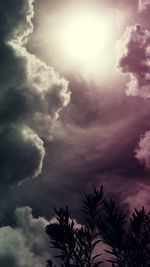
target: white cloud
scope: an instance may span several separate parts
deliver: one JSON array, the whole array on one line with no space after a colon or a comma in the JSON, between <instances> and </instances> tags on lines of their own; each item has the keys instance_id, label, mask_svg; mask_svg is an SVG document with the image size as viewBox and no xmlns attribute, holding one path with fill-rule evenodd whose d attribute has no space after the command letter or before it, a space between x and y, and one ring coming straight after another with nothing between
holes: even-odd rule
<instances>
[{"instance_id":1,"label":"white cloud","mask_svg":"<svg viewBox=\"0 0 150 267\"><path fill-rule=\"evenodd\" d=\"M146 131L144 135L142 136L141 137L140 141L136 150L135 149L136 154L135 156L140 163L144 164L145 167L149 169L150 169L150 131Z\"/></svg>"},{"instance_id":2,"label":"white cloud","mask_svg":"<svg viewBox=\"0 0 150 267\"><path fill-rule=\"evenodd\" d=\"M50 251L49 247L50 247L49 243L48 238L45 232L45 227L48 223L48 221L42 217L36 218L33 217L31 208L27 207L23 207L21 208L17 208L15 214L17 223L17 227L4 226L0 228L0 266L10 267L31 267L35 266L38 267L42 267L46 266L46 262L50 257Z\"/></svg>"},{"instance_id":3,"label":"white cloud","mask_svg":"<svg viewBox=\"0 0 150 267\"><path fill-rule=\"evenodd\" d=\"M150 58L150 31L144 29L139 25L135 25L137 26L127 28L127 29L121 41L122 45L122 51L120 55L119 63L119 67L123 73L127 73L130 77L130 81L127 85L127 95L136 96L136 95L141 96L145 98L150 98L150 64L149 66Z\"/></svg>"}]
</instances>

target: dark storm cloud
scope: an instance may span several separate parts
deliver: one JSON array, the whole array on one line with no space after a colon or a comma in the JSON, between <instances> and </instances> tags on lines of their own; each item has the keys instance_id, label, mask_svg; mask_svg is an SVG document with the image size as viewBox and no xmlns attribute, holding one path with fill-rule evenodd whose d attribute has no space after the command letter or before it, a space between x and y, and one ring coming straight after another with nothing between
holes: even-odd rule
<instances>
[{"instance_id":1,"label":"dark storm cloud","mask_svg":"<svg viewBox=\"0 0 150 267\"><path fill-rule=\"evenodd\" d=\"M136 96L137 95L147 98L149 98L150 96L150 32L147 30L142 29L141 25L136 25L136 26L128 28L123 38L124 50L119 61L119 66L123 73L128 73L130 76L130 81L128 85L127 94L128 95Z\"/></svg>"},{"instance_id":2,"label":"dark storm cloud","mask_svg":"<svg viewBox=\"0 0 150 267\"><path fill-rule=\"evenodd\" d=\"M14 180L17 184L22 180L32 177L37 177L41 173L42 163L43 158L45 153L44 149L43 142L36 133L34 133L31 129L26 126L18 124L14 125L7 125L0 128L0 147L1 151L0 158L1 184L7 185L9 184L13 184Z\"/></svg>"},{"instance_id":3,"label":"dark storm cloud","mask_svg":"<svg viewBox=\"0 0 150 267\"><path fill-rule=\"evenodd\" d=\"M58 117L61 109L68 104L70 95L68 91L68 82L57 74L52 67L48 66L27 51L25 46L29 35L33 30L32 19L34 14L33 7L33 1L17 0L12 1L8 0L4 1L2 0L0 4L0 80L0 148L1 152L0 159L0 185L14 185L27 178L36 177L40 174L45 151L42 139L44 137L51 138L51 127L53 123Z\"/></svg>"},{"instance_id":4,"label":"dark storm cloud","mask_svg":"<svg viewBox=\"0 0 150 267\"><path fill-rule=\"evenodd\" d=\"M23 38L28 36L28 34L32 32L32 26L31 19L33 16L33 0L19 0L21 1L15 0L12 1L8 0L1 0L0 11L0 20L1 24L0 31L1 39L3 39L3 41L8 41L12 39L18 39L18 37L22 39Z\"/></svg>"}]
</instances>

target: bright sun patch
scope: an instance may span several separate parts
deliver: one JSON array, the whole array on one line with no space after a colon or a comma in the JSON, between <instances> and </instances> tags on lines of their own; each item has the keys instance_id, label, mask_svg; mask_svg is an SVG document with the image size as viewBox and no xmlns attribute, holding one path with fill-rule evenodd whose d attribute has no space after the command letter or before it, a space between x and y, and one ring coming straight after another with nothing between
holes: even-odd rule
<instances>
[{"instance_id":1,"label":"bright sun patch","mask_svg":"<svg viewBox=\"0 0 150 267\"><path fill-rule=\"evenodd\" d=\"M110 22L107 18L103 18L98 14L92 13L88 13L75 14L72 17L67 19L63 26L61 34L62 41L64 48L64 50L66 57L76 63L87 63L95 61L106 52L111 41L113 33L112 28Z\"/></svg>"},{"instance_id":2,"label":"bright sun patch","mask_svg":"<svg viewBox=\"0 0 150 267\"><path fill-rule=\"evenodd\" d=\"M88 80L96 80L101 79L105 80L108 79L108 72L111 74L115 64L114 47L118 32L118 24L121 25L121 19L118 20L118 14L116 10L112 8L106 10L105 8L92 5L86 7L86 5L70 5L59 11L59 16L54 15L44 18L45 23L43 28L45 33L42 42L46 44L46 51L45 49L46 58L50 58L49 62L65 75L71 74L73 73Z\"/></svg>"}]
</instances>

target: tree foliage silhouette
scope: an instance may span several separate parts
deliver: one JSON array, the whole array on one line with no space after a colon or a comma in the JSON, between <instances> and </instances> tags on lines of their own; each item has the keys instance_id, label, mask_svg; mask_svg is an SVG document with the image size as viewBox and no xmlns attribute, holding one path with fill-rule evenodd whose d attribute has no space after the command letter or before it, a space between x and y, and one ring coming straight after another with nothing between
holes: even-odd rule
<instances>
[{"instance_id":1,"label":"tree foliage silhouette","mask_svg":"<svg viewBox=\"0 0 150 267\"><path fill-rule=\"evenodd\" d=\"M57 222L58 223L50 224L45 228L47 233L50 237L52 246L60 251L60 255L58 256L62 262L61 266L64 267L78 266L79 267L97 267L102 263L97 259L101 254L94 255L94 251L96 246L100 243L99 235L96 231L97 227L97 222L100 210L101 204L103 200L103 187L101 187L100 191L94 190L92 194L85 194L83 201L82 212L85 218L85 225L80 227L76 227L75 222L70 219L70 212L68 207L62 208L58 210L56 208L55 211ZM48 266L53 266L52 263L48 263Z\"/></svg>"},{"instance_id":2,"label":"tree foliage silhouette","mask_svg":"<svg viewBox=\"0 0 150 267\"><path fill-rule=\"evenodd\" d=\"M150 267L150 213L146 212L144 208L134 211L130 218L121 211L113 200L107 201L104 197L104 191L102 186L99 190L94 189L92 193L84 195L81 211L83 215L84 225L78 226L74 220L70 219L71 214L68 207L58 209L55 209L56 219L56 223L50 223L46 228L46 232L49 236L52 247L58 251L58 255L56 257L60 259L61 267L97 267L101 265L103 266L103 262L101 259L101 254L96 251L100 251L102 242L107 246L104 252L106 261L113 267ZM56 267L50 259L47 263L47 267Z\"/></svg>"},{"instance_id":3,"label":"tree foliage silhouette","mask_svg":"<svg viewBox=\"0 0 150 267\"><path fill-rule=\"evenodd\" d=\"M98 221L97 225L104 243L110 248L105 252L112 255L112 259L107 262L111 262L113 267L146 267L150 266L150 213L145 211L144 207L139 211L135 209L132 215L129 219L127 224L127 217L120 211L116 207L116 205L114 201L107 202L104 200L103 204L104 208L104 212L102 217Z\"/></svg>"}]
</instances>

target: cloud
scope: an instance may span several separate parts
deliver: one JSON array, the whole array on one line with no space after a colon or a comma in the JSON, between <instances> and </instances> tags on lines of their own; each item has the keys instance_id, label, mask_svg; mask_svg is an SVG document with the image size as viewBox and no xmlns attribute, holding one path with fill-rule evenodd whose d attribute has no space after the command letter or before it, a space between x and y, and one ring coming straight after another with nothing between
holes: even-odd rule
<instances>
[{"instance_id":1,"label":"cloud","mask_svg":"<svg viewBox=\"0 0 150 267\"><path fill-rule=\"evenodd\" d=\"M14 185L27 178L33 178L38 176L41 172L45 151L43 139L52 137L51 128L54 123L58 119L60 110L68 104L70 99L70 93L68 89L68 81L60 77L53 68L45 64L34 55L27 51L26 46L29 36L33 30L32 19L34 15L33 4L33 0L19 0L7 1L1 0L0 19L0 80L0 148L1 152L0 171L1 178L0 185Z\"/></svg>"},{"instance_id":2,"label":"cloud","mask_svg":"<svg viewBox=\"0 0 150 267\"><path fill-rule=\"evenodd\" d=\"M123 50L119 60L119 67L123 73L126 73L130 75L130 81L127 86L127 95L138 96L136 95L141 96L145 98L150 98L150 31L143 29L140 25L136 25L136 26L128 28L122 40L123 46Z\"/></svg>"},{"instance_id":3,"label":"cloud","mask_svg":"<svg viewBox=\"0 0 150 267\"><path fill-rule=\"evenodd\" d=\"M150 186L142 183L140 182L138 182L135 187L134 190L131 195L127 196L124 200L125 201L123 202L128 204L130 208L130 212L132 213L135 208L139 209L143 207L144 206L149 212L150 207L150 203L149 194Z\"/></svg>"},{"instance_id":4,"label":"cloud","mask_svg":"<svg viewBox=\"0 0 150 267\"><path fill-rule=\"evenodd\" d=\"M34 55L26 51L26 44L29 34L31 43L27 43L28 50L38 54L37 47L41 49L40 57L48 60L52 57L58 59L59 54L56 55L52 48L47 43L43 43L42 34L46 33L40 29L42 16L38 14L43 14L43 20L58 11L59 5L64 6L64 1L36 1L37 8L33 19L34 12L32 1L3 0L3 13L0 17L0 29L1 33L0 44L0 112L1 132L0 150L8 135L8 146L5 141L5 157L1 154L1 164L0 169L1 185L14 185L28 177L33 177L41 171L44 153L46 154L43 172L39 179L29 180L20 187L6 190L1 189L1 198L0 205L6 218L5 222L9 221L16 204L33 206L38 215L48 215L53 206L58 206L69 203L76 212L81 192L89 190L98 181L94 176L99 177L99 184L106 183L108 189L116 193L116 188L120 187L121 195L124 190L124 186L129 180L133 181L132 188L134 185L137 173L141 167L134 158L133 150L137 144L139 135L149 127L148 123L149 103L144 103L144 99L128 98L124 95L124 80L118 83L111 80L108 88L98 85L96 89L92 83L88 85L74 77L69 77L72 96L70 105L61 112L62 121L60 120L57 128L56 121L60 110L69 102L68 82L57 74L53 68L48 66ZM32 138L25 142L22 131L23 127L37 137ZM43 142L45 138L52 139L52 130L56 131L53 142ZM121 9L128 5L123 1L116 1L115 5L121 5ZM32 38L38 29L37 40ZM17 159L14 166L12 159L16 158L17 154ZM135 6L136 0L128 4ZM20 151L31 151L30 155ZM15 134L20 138L13 141ZM32 22L34 18L34 34ZM118 184L114 178L118 176ZM9 162L4 166L3 161ZM30 14L27 20L26 13ZM51 3L56 8L51 8ZM137 110L141 111L137 116ZM22 38L22 34L27 36ZM14 41L8 43L10 39ZM5 179L6 174L9 179ZM70 203L70 195L72 200Z\"/></svg>"},{"instance_id":5,"label":"cloud","mask_svg":"<svg viewBox=\"0 0 150 267\"><path fill-rule=\"evenodd\" d=\"M0 148L1 150L0 161L1 181L4 185L11 184L15 181L16 183L27 178L32 177L37 177L41 173L42 163L45 153L44 147L43 146L43 142L35 132L28 127L24 125L18 125L20 124L14 126L10 125L4 127L0 127Z\"/></svg>"},{"instance_id":6,"label":"cloud","mask_svg":"<svg viewBox=\"0 0 150 267\"><path fill-rule=\"evenodd\" d=\"M13 226L6 226L0 227L0 266L7 267L31 267L35 266L38 267L42 267L46 266L47 259L54 259L54 255L58 254L58 250L50 248L50 241L48 236L45 230L46 226L50 223L56 223L57 221L55 217L49 221L42 217L35 218L32 214L32 209L27 206L25 207L21 207L17 208L15 212L16 226L12 227ZM80 229L81 225L77 223L76 219L73 219L75 225L75 229ZM72 222L72 219L69 221Z\"/></svg>"},{"instance_id":7,"label":"cloud","mask_svg":"<svg viewBox=\"0 0 150 267\"><path fill-rule=\"evenodd\" d=\"M121 41L123 45L123 50L120 57L119 62L119 67L123 73L127 73L131 79L127 85L127 90L126 92L128 96L139 96L143 98L150 98L150 30L143 29L141 25L137 25L127 29ZM150 169L150 131L146 131L149 129L149 123L146 130L142 128L141 129L145 134L141 135L140 140L138 144L134 150L134 154L135 158L140 163L141 167L145 166L145 169ZM142 206L142 205L149 209L148 192L145 185L141 183L137 183L133 186L136 192L130 192L130 195L127 196L123 202L127 203L129 205L131 212L135 207L138 208ZM146 11L149 7L150 1L139 1L139 11L141 12ZM140 178L144 180L146 176L146 171L145 173L141 173ZM143 109L143 106L141 101L141 105Z\"/></svg>"},{"instance_id":8,"label":"cloud","mask_svg":"<svg viewBox=\"0 0 150 267\"><path fill-rule=\"evenodd\" d=\"M140 163L144 164L144 166L148 169L150 169L150 131L146 131L144 135L142 136L140 141L136 150L135 149L136 154L135 156Z\"/></svg>"},{"instance_id":9,"label":"cloud","mask_svg":"<svg viewBox=\"0 0 150 267\"><path fill-rule=\"evenodd\" d=\"M8 0L9 1L2 0L1 3L0 17L1 23L0 29L1 41L2 43L2 40L8 41L12 39L18 42L19 41L24 42L25 40L32 31L33 30L33 26L31 20L34 16L33 5L34 0L19 0L21 1L15 0L12 1Z\"/></svg>"},{"instance_id":10,"label":"cloud","mask_svg":"<svg viewBox=\"0 0 150 267\"><path fill-rule=\"evenodd\" d=\"M34 266L41 267L46 266L46 262L50 256L49 243L48 238L45 232L45 227L48 223L48 221L42 217L34 218L32 214L32 209L28 207L20 207L22 208L17 208L15 214L17 225L16 227L6 226L0 228L0 266L7 267L11 266L12 267L30 267Z\"/></svg>"},{"instance_id":11,"label":"cloud","mask_svg":"<svg viewBox=\"0 0 150 267\"><path fill-rule=\"evenodd\" d=\"M149 6L150 8L150 0L139 0L139 12L141 12L148 8Z\"/></svg>"}]
</instances>

